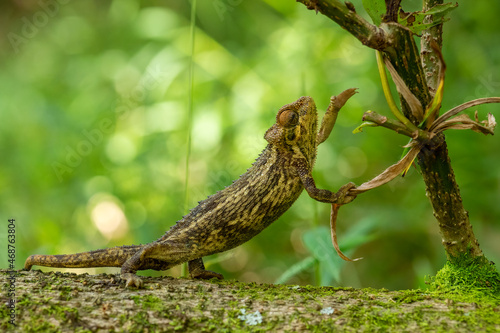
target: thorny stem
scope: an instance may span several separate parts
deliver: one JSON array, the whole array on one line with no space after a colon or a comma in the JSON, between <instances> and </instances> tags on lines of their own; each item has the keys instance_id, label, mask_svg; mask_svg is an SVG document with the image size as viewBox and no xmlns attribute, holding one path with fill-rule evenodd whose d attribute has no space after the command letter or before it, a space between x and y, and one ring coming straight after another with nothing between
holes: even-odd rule
<instances>
[{"instance_id":1,"label":"thorny stem","mask_svg":"<svg viewBox=\"0 0 500 333\"><path fill-rule=\"evenodd\" d=\"M399 7L400 0L386 0L387 7L393 10L384 17L384 22L378 28L357 15L352 5L347 6L336 0L296 0L330 18L348 31L365 45L383 52L411 92L420 102L424 108L431 102L437 86L439 77L438 59L430 46L432 40L440 46L442 44L441 25L424 31L422 42L422 55L420 55L412 33L397 23L394 13L394 6ZM447 146L443 134L438 134L423 146L418 156L418 160L426 187L426 191L434 210L434 215L438 221L442 237L442 241L447 255L451 259L463 253L468 253L473 256L482 256L482 252L472 230L467 212L464 208L447 151ZM411 110L405 100L401 96L402 112L413 124L418 125L418 120L412 115ZM443 0L424 0L424 10L438 4ZM394 125L385 121L382 126L388 127Z\"/></svg>"},{"instance_id":2,"label":"thorny stem","mask_svg":"<svg viewBox=\"0 0 500 333\"><path fill-rule=\"evenodd\" d=\"M441 50L442 42L442 24L440 24L423 31L420 43L421 43L421 56L422 66L424 69L426 79L431 95L435 94L439 80L439 57L431 45L433 41ZM423 3L423 10L429 9L439 4L443 4L443 0L425 0ZM430 17L426 20L431 21Z\"/></svg>"},{"instance_id":3,"label":"thorny stem","mask_svg":"<svg viewBox=\"0 0 500 333\"><path fill-rule=\"evenodd\" d=\"M478 242L472 230L468 214L463 205L458 185L456 181L447 150L447 145L443 135L439 135L436 140L437 144L421 151L418 157L418 162L421 168L424 181L426 185L426 191L434 210L434 216L438 221L443 244L448 258L452 259L460 254L469 252L471 256L478 257L483 255ZM434 95L437 89L440 68L438 51L442 48L442 24L423 31L421 42L422 53L421 58L421 63L424 68L426 85L430 95ZM423 10L428 9L438 4L442 4L443 0L423 0ZM432 47L433 42L437 45L439 50Z\"/></svg>"}]
</instances>

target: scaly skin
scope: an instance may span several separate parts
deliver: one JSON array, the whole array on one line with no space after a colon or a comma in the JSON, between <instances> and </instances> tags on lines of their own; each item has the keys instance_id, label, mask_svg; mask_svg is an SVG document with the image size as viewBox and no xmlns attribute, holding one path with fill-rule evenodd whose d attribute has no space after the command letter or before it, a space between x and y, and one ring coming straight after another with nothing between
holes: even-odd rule
<instances>
[{"instance_id":1,"label":"scaly skin","mask_svg":"<svg viewBox=\"0 0 500 333\"><path fill-rule=\"evenodd\" d=\"M316 158L317 146L328 138L336 119L337 113L347 100L355 93L355 89L348 89L337 97L333 97L318 134L316 105L311 97L303 97L293 103L283 106L278 112L275 123L265 134L268 145L249 169L229 186L202 201L185 216L167 231L164 236L149 244L116 247L107 249L67 255L32 255L25 261L25 269L30 269L34 265L54 267L121 267L121 277L126 280L126 286L142 287L143 283L141 279L135 275L136 271L145 269L164 270L187 261L191 277L204 279L217 278L222 279L222 275L205 270L202 257L229 250L246 242L255 236L277 219L293 204L305 188L312 198L321 202L343 204L353 200L355 196L349 195L349 190L355 187L351 182L344 186L336 193L316 188L311 172Z\"/></svg>"}]
</instances>

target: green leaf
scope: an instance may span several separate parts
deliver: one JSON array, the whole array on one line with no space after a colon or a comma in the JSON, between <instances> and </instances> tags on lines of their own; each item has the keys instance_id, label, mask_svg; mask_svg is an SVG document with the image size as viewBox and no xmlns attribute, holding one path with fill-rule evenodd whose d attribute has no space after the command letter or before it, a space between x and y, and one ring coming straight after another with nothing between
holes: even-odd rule
<instances>
[{"instance_id":1,"label":"green leaf","mask_svg":"<svg viewBox=\"0 0 500 333\"><path fill-rule=\"evenodd\" d=\"M448 3L446 4L437 5L425 11L407 13L401 12L398 18L398 22L402 25L407 27L413 32L417 34L424 30L436 25L440 24L448 20L444 18L450 11L456 8L459 4ZM423 21L432 14L432 22Z\"/></svg>"},{"instance_id":2,"label":"green leaf","mask_svg":"<svg viewBox=\"0 0 500 333\"><path fill-rule=\"evenodd\" d=\"M365 9L371 18L375 25L380 25L382 20L383 15L386 13L386 9L385 0L363 0L362 2Z\"/></svg>"},{"instance_id":3,"label":"green leaf","mask_svg":"<svg viewBox=\"0 0 500 333\"><path fill-rule=\"evenodd\" d=\"M294 276L302 272L307 270L311 267L312 267L316 260L314 257L310 256L308 257L307 257L301 261L295 264L290 267L278 277L274 283L277 284L281 284L285 283Z\"/></svg>"},{"instance_id":4,"label":"green leaf","mask_svg":"<svg viewBox=\"0 0 500 333\"><path fill-rule=\"evenodd\" d=\"M303 236L303 241L305 246L314 258L320 262L321 285L329 285L334 280L338 282L340 278L340 270L345 263L336 253L331 240L330 231L326 226L321 226L308 231Z\"/></svg>"},{"instance_id":5,"label":"green leaf","mask_svg":"<svg viewBox=\"0 0 500 333\"><path fill-rule=\"evenodd\" d=\"M321 285L331 285L334 281L338 284L340 280L340 274L341 270L347 263L338 256L332 244L330 229L325 226L321 226L308 231L303 236L303 241L305 246L311 254L320 264L320 269ZM351 252L361 245L373 239L372 229L378 223L373 219L364 219L356 225L356 228L351 228L346 234L341 236L340 244L342 249L345 253Z\"/></svg>"}]
</instances>

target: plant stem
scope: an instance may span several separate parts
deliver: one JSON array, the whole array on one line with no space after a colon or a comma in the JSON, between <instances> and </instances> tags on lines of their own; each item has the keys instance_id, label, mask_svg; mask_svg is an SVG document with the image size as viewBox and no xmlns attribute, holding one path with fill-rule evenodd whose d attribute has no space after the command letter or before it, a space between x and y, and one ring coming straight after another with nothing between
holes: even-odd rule
<instances>
[{"instance_id":1,"label":"plant stem","mask_svg":"<svg viewBox=\"0 0 500 333\"><path fill-rule=\"evenodd\" d=\"M388 43L383 30L365 20L354 11L348 8L343 2L336 0L296 0L302 3L309 9L313 9L319 12L333 20L359 40L365 45L374 49L382 49L386 47Z\"/></svg>"},{"instance_id":2,"label":"plant stem","mask_svg":"<svg viewBox=\"0 0 500 333\"><path fill-rule=\"evenodd\" d=\"M444 135L439 135L435 144L428 149L422 150L418 157L418 162L421 168L424 181L426 185L426 192L434 210L434 215L438 222L443 243L448 259L456 258L467 252L473 257L483 256L481 249L472 229L468 214L463 205L459 189L451 164ZM441 50L442 44L442 23L423 31L421 41L421 63L425 74L426 84L431 95L435 94L439 80L440 65L439 57L430 43L435 43ZM443 3L443 0L423 0L423 11Z\"/></svg>"},{"instance_id":3,"label":"plant stem","mask_svg":"<svg viewBox=\"0 0 500 333\"><path fill-rule=\"evenodd\" d=\"M379 126L385 127L398 133L409 137L414 139L414 132L411 132L404 124L397 120L392 119L372 111L366 111L363 116L362 120L365 121L371 122Z\"/></svg>"},{"instance_id":4,"label":"plant stem","mask_svg":"<svg viewBox=\"0 0 500 333\"><path fill-rule=\"evenodd\" d=\"M420 102L424 108L431 103L438 82L439 72L438 58L430 52L434 52L430 46L432 39L441 46L441 27L433 27L424 33L422 57L420 54L413 35L409 30L396 23L394 15L386 15L383 23L378 27L373 26L357 15L352 7L348 7L336 0L309 1L305 0L297 0L307 5L309 9L314 9L329 17L352 34L365 45L383 52L411 92ZM440 228L443 243L447 256L451 259L465 253L469 254L475 257L482 256L482 252L472 230L467 212L464 208L448 154L446 142L443 134L439 134L425 144L418 155L418 161L426 187L426 191L431 203ZM418 120L413 116L410 108L404 99L400 96L403 114L414 124L418 126ZM400 0L386 0L387 9L399 6ZM424 0L424 7L429 8L441 2L441 0Z\"/></svg>"},{"instance_id":5,"label":"plant stem","mask_svg":"<svg viewBox=\"0 0 500 333\"><path fill-rule=\"evenodd\" d=\"M469 252L473 256L482 256L482 252L472 230L467 212L464 207L448 154L445 138L442 134L436 136L423 147L417 158L426 187L426 192L434 211L434 215L438 222L444 248L448 258L454 258L460 254ZM393 42L393 46L383 51L410 90L420 101L423 106L427 105L432 101L431 92L427 82L433 84L435 90L438 80L432 76L427 76L424 70L419 52L413 36L408 30L395 23L388 23L385 28ZM413 118L408 104L401 97L402 110L404 115L416 124L416 119ZM434 63L437 74L439 76L439 63ZM439 57L435 56L434 62L438 62ZM428 70L435 70L428 66Z\"/></svg>"},{"instance_id":6,"label":"plant stem","mask_svg":"<svg viewBox=\"0 0 500 333\"><path fill-rule=\"evenodd\" d=\"M473 257L482 256L482 252L472 230L468 214L463 205L460 193L450 161L445 140L443 135L438 135L436 140L433 146L428 146L419 153L418 158L418 162L422 172L422 176L426 185L426 192L434 210L434 216L437 220L442 238L442 242L448 258L452 259L457 257L461 254L468 253Z\"/></svg>"},{"instance_id":7,"label":"plant stem","mask_svg":"<svg viewBox=\"0 0 500 333\"><path fill-rule=\"evenodd\" d=\"M432 95L434 95L436 91L438 83L440 66L438 65L439 59L431 45L433 41L441 50L442 42L442 24L440 24L423 31L421 39L421 58L427 84ZM423 10L429 9L439 4L443 4L443 0L423 0ZM430 17L426 19L430 22L431 18Z\"/></svg>"},{"instance_id":8,"label":"plant stem","mask_svg":"<svg viewBox=\"0 0 500 333\"><path fill-rule=\"evenodd\" d=\"M196 4L196 0L193 0L191 4L190 40L190 57L188 71L188 102L187 133L187 146L186 151L185 172L184 205L184 214L188 214L189 204L189 165L191 150L192 127L193 117L193 95L194 85L193 81L194 71L194 56L195 34ZM181 268L181 276L187 276L187 265L185 262Z\"/></svg>"}]
</instances>

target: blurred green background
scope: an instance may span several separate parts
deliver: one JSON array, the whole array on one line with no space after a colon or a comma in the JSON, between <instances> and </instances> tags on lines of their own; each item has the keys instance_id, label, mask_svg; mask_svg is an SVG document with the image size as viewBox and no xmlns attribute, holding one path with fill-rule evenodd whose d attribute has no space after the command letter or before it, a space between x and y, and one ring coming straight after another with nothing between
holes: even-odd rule
<instances>
[{"instance_id":1,"label":"blurred green background","mask_svg":"<svg viewBox=\"0 0 500 333\"><path fill-rule=\"evenodd\" d=\"M0 244L7 244L7 218L16 218L16 267L21 269L27 255L72 253L118 245L146 243L157 239L185 213L184 192L187 147L190 46L190 3L182 1L134 0L94 1L42 0L10 1L0 3L0 150L1 221ZM351 134L366 109L388 114L376 67L374 51L365 47L330 20L294 1L206 0L197 4L194 59L192 146L189 173L189 207L227 185L246 170L266 144L263 134L273 124L277 109L305 94L314 97L321 114L328 105L329 97L353 86L360 90L343 109L331 137L320 148L314 174L318 187L334 190L351 180L358 184L368 180L399 159L406 138L383 129L369 128L360 134ZM304 194L286 214L256 238L222 256L207 258L211 268L230 279L271 283L296 264L304 266L288 276L286 283L363 287L408 288L423 286L424 276L435 273L446 262L438 231L420 176L414 169L404 178L362 195L340 211L338 226L339 245L351 256L365 258L355 263L342 263L330 247L309 248L329 239L328 226L330 205L317 203ZM500 95L499 1L461 1L445 26L443 54L448 66L442 111L474 98ZM451 159L464 201L483 251L490 260L500 262L500 153L499 137L486 137L470 131L448 131L447 137ZM479 107L481 118L499 108L493 105ZM6 245L2 245L0 268L8 267ZM419 1L402 1L406 10L418 9ZM85 272L118 272L118 269L90 269ZM360 1L353 1L359 13L366 17ZM180 275L179 267L163 274ZM307 261L312 252L319 262Z\"/></svg>"}]
</instances>

